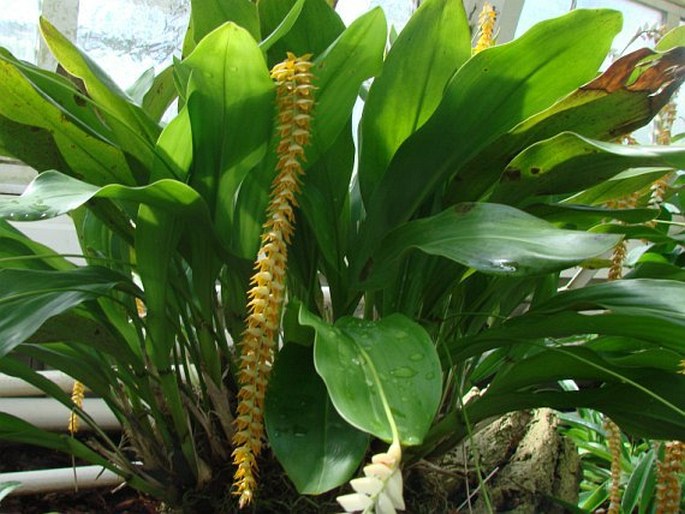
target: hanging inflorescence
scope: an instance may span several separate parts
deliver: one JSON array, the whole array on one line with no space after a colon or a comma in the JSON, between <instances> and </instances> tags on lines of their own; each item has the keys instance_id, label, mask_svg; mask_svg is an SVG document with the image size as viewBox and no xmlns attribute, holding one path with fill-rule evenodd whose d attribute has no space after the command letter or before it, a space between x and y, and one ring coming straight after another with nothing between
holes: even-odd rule
<instances>
[{"instance_id":1,"label":"hanging inflorescence","mask_svg":"<svg viewBox=\"0 0 685 514\"><path fill-rule=\"evenodd\" d=\"M249 292L248 315L240 347L240 361L238 406L233 439L234 450L232 455L237 469L234 476L235 494L239 495L239 504L241 508L252 501L256 487L257 458L261 452L264 435L263 410L266 387L273 360L275 342L280 324L280 312L284 297L287 262L287 248L294 231L294 209L297 205L296 195L300 192L300 181L303 174L304 148L309 142L310 134L311 112L314 106L310 54L298 58L288 52L287 59L273 68L270 74L277 84L277 127L279 142L277 149L278 163L276 168L278 173L273 183L259 250Z\"/></svg>"},{"instance_id":2,"label":"hanging inflorescence","mask_svg":"<svg viewBox=\"0 0 685 514\"><path fill-rule=\"evenodd\" d=\"M495 42L495 26L497 17L497 13L494 7L489 2L485 2L479 16L478 40L473 49L473 54L477 54L481 51L494 46Z\"/></svg>"}]
</instances>

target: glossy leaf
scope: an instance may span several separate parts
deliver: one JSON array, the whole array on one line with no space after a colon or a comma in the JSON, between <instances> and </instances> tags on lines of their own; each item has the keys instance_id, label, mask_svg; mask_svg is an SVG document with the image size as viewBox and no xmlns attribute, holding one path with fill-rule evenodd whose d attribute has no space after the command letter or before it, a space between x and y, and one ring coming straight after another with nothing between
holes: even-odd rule
<instances>
[{"instance_id":1,"label":"glossy leaf","mask_svg":"<svg viewBox=\"0 0 685 514\"><path fill-rule=\"evenodd\" d=\"M133 290L133 284L124 276L102 267L84 267L65 271L52 271L9 269L0 269L0 357L4 355L33 335L45 321L89 300L94 300L109 293L113 289L123 287Z\"/></svg>"},{"instance_id":2,"label":"glossy leaf","mask_svg":"<svg viewBox=\"0 0 685 514\"><path fill-rule=\"evenodd\" d=\"M116 199L146 204L177 212L184 211L197 220L209 224L207 206L197 192L185 184L171 179L164 179L143 187L128 187L116 184L98 187L67 176L55 171L48 171L41 174L31 182L23 194L19 197L2 199L0 203L0 217L16 221L29 221L54 217L74 210L95 197Z\"/></svg>"},{"instance_id":3,"label":"glossy leaf","mask_svg":"<svg viewBox=\"0 0 685 514\"><path fill-rule=\"evenodd\" d=\"M422 3L392 46L383 65L383 71L375 80L366 99L360 130L362 143L360 151L359 174L363 196L368 200L384 173L387 166L401 143L425 123L432 114L440 101L447 82L461 65L471 56L471 34L462 3L449 0L430 0Z\"/></svg>"},{"instance_id":4,"label":"glossy leaf","mask_svg":"<svg viewBox=\"0 0 685 514\"><path fill-rule=\"evenodd\" d=\"M506 45L497 46L477 54L462 66L447 86L442 101L426 124L401 146L367 206L367 218L360 232L356 272L360 271L388 231L408 220L441 182L458 172L462 166L501 135L529 117L547 108L561 97L593 77L607 53L613 36L620 28L620 14L612 11L575 10L565 16L538 24L520 38Z\"/></svg>"},{"instance_id":5,"label":"glossy leaf","mask_svg":"<svg viewBox=\"0 0 685 514\"><path fill-rule=\"evenodd\" d=\"M563 133L553 138L533 145L517 156L508 166L503 175L502 181L492 194L491 201L517 205L537 195L568 194L595 186L629 168L647 167L672 168L685 168L685 148L676 146L642 146L613 144L588 139L573 133Z\"/></svg>"},{"instance_id":6,"label":"glossy leaf","mask_svg":"<svg viewBox=\"0 0 685 514\"><path fill-rule=\"evenodd\" d=\"M351 426L337 413L330 400L324 383L316 373L313 362L312 348L289 342L279 351L270 380L265 406L265 423L270 446L289 477L295 484L300 494L320 494L344 483L352 477L364 456L368 445L368 435Z\"/></svg>"},{"instance_id":7,"label":"glossy leaf","mask_svg":"<svg viewBox=\"0 0 685 514\"><path fill-rule=\"evenodd\" d=\"M517 275L542 274L567 268L593 257L597 257L613 247L619 241L617 237L600 237L596 234L559 229L544 221L511 207L495 204L460 204L435 216L410 222L394 231L382 242L382 248L373 258L373 265L369 270L372 283L381 280L383 273L389 270L388 266L406 251L415 248L432 255L439 255L486 273ZM373 279L374 273L381 274Z\"/></svg>"},{"instance_id":8,"label":"glossy leaf","mask_svg":"<svg viewBox=\"0 0 685 514\"><path fill-rule=\"evenodd\" d=\"M397 427L402 445L419 445L429 428L440 402L442 381L439 359L429 336L422 327L403 315L394 314L379 321L367 321L350 317L340 318L333 327L301 308L300 322L315 329L314 358L316 369L325 382L331 399L337 410L347 422L386 441L393 441L393 424Z\"/></svg>"}]
</instances>

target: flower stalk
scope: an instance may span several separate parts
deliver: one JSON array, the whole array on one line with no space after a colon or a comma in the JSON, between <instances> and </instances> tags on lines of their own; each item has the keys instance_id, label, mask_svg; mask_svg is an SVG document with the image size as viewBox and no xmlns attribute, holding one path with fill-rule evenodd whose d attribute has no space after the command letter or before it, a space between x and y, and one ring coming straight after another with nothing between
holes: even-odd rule
<instances>
[{"instance_id":1,"label":"flower stalk","mask_svg":"<svg viewBox=\"0 0 685 514\"><path fill-rule=\"evenodd\" d=\"M288 52L287 59L274 67L270 73L277 85L277 130L279 141L277 148L278 163L276 167L278 173L272 184L270 199L250 289L246 326L240 345L240 360L238 404L233 441L233 461L237 468L234 477L235 494L239 496L239 507L244 507L253 500L257 484L257 459L263 447L264 431L263 409L265 393L272 364L280 321L280 314L285 292L287 261L287 248L294 231L296 196L300 191L301 178L303 174L304 148L310 141L311 112L314 105L310 55L297 57Z\"/></svg>"}]
</instances>

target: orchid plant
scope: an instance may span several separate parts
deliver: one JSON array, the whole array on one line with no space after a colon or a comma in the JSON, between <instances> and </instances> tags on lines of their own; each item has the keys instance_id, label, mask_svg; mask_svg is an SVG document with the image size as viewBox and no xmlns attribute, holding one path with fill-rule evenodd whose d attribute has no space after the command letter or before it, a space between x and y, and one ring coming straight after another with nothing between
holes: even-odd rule
<instances>
[{"instance_id":1,"label":"orchid plant","mask_svg":"<svg viewBox=\"0 0 685 514\"><path fill-rule=\"evenodd\" d=\"M685 164L684 148L624 146L614 140L650 121L685 79L683 28L664 37L656 51L637 50L598 72L622 23L620 14L610 10L578 10L536 26L512 43L493 46L485 40L475 53L464 6L452 0L426 0L387 51L387 25L382 9L373 9L346 27L326 0L194 0L182 57L156 77L139 103L124 94L98 65L43 19L40 30L64 73L49 73L0 50L0 152L29 164L40 172L21 197L1 200L0 215L7 220L37 220L68 213L75 223L86 265L78 266L2 221L0 230L0 371L27 380L70 408L93 432L87 439L47 432L0 412L0 438L60 449L119 473L133 487L186 509L211 496L216 506L230 489L239 505L257 504L270 493L259 489L258 470L266 449L276 457L299 494L316 495L350 482L356 492L340 498L345 509L387 512L403 508L401 467L444 454L489 419L513 410L547 406L559 409L593 408L608 414L626 433L677 440L685 427L685 377L676 371L685 354L685 287L680 276L651 276L560 290L560 272L576 266L608 266L606 255L623 237L679 241L681 236L643 225L668 213L645 206L606 208L603 202L639 190ZM114 440L66 393L22 361L27 356L61 370L105 401L122 425L122 440ZM167 125L159 121L175 98L180 110ZM583 380L583 389L569 392L558 384L565 379ZM360 126L353 127L352 111L364 98ZM367 478L353 478L362 464Z\"/></svg>"}]
</instances>

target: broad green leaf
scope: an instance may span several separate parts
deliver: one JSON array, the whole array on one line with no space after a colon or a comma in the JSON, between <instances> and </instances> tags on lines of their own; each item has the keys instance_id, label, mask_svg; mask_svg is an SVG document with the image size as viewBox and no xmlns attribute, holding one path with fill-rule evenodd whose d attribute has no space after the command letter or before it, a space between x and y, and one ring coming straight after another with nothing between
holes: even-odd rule
<instances>
[{"instance_id":1,"label":"broad green leaf","mask_svg":"<svg viewBox=\"0 0 685 514\"><path fill-rule=\"evenodd\" d=\"M367 201L378 184L395 152L404 141L427 121L441 100L446 84L455 72L471 55L471 37L468 22L462 3L449 0L428 0L421 5L393 44L383 66L382 72L375 80L366 99L360 130L361 147L359 161L359 177L362 193Z\"/></svg>"},{"instance_id":2,"label":"broad green leaf","mask_svg":"<svg viewBox=\"0 0 685 514\"><path fill-rule=\"evenodd\" d=\"M49 131L38 127L34 127L13 121L4 116L0 116L0 155L20 160L38 171L49 169L60 169L66 172L71 170L62 157L59 149Z\"/></svg>"},{"instance_id":3,"label":"broad green leaf","mask_svg":"<svg viewBox=\"0 0 685 514\"><path fill-rule=\"evenodd\" d=\"M114 182L131 185L135 184L135 180L121 151L87 133L58 107L45 99L12 63L0 58L0 115L18 123L47 130L52 134L63 158L71 169L90 182L101 185Z\"/></svg>"},{"instance_id":4,"label":"broad green leaf","mask_svg":"<svg viewBox=\"0 0 685 514\"><path fill-rule=\"evenodd\" d=\"M301 12L305 2L305 0L296 0L296 1L282 20L265 39L260 43L260 47L265 53L279 40L290 31L297 20ZM264 4L264 2L260 2L260 6Z\"/></svg>"},{"instance_id":5,"label":"broad green leaf","mask_svg":"<svg viewBox=\"0 0 685 514\"><path fill-rule=\"evenodd\" d=\"M272 131L274 88L263 55L256 42L247 31L229 22L210 33L198 45L191 55L179 65L183 69L192 72L188 88L189 99L187 105L192 128L193 154L194 158L189 183L202 195L209 206L218 234L229 248L236 235L233 225L235 196L244 177L264 156Z\"/></svg>"},{"instance_id":6,"label":"broad green leaf","mask_svg":"<svg viewBox=\"0 0 685 514\"><path fill-rule=\"evenodd\" d=\"M398 431L401 443L407 446L420 444L432 422L440 402L442 383L440 363L431 339L422 327L401 314L394 314L379 321L369 321L348 317L340 318L333 327L301 308L300 323L315 329L314 359L316 370L323 379L335 408L348 423L388 442L393 440L393 424Z\"/></svg>"},{"instance_id":7,"label":"broad green leaf","mask_svg":"<svg viewBox=\"0 0 685 514\"><path fill-rule=\"evenodd\" d=\"M575 10L565 16L538 24L520 38L508 44L494 47L475 55L462 66L447 86L442 101L426 124L400 147L367 205L367 217L360 231L358 257L353 266L358 274L388 231L408 220L441 183L459 171L470 160L504 133L529 117L549 107L557 100L593 77L608 52L612 38L620 29L620 13L604 10Z\"/></svg>"},{"instance_id":8,"label":"broad green leaf","mask_svg":"<svg viewBox=\"0 0 685 514\"><path fill-rule=\"evenodd\" d=\"M597 257L613 247L619 241L617 237L600 237L596 234L559 229L544 221L514 208L497 204L460 204L435 216L410 222L394 231L385 238L367 270L371 282L375 283L382 279L383 272L391 271L388 266L409 249L416 248L428 254L442 256L486 273L513 275L542 274L567 268L593 257Z\"/></svg>"},{"instance_id":9,"label":"broad green leaf","mask_svg":"<svg viewBox=\"0 0 685 514\"><path fill-rule=\"evenodd\" d=\"M54 217L74 210L95 197L108 198L146 204L179 213L184 212L199 222L209 224L209 218L206 204L195 190L183 183L169 179L164 179L143 187L128 187L116 184L98 187L67 176L55 171L48 171L41 174L29 184L24 193L20 197L0 199L0 217L17 221L29 221Z\"/></svg>"},{"instance_id":10,"label":"broad green leaf","mask_svg":"<svg viewBox=\"0 0 685 514\"><path fill-rule=\"evenodd\" d=\"M386 37L386 20L381 8L375 8L356 20L320 55L316 55L312 70L315 85L320 89L315 93L316 105L313 112L312 129L313 133L311 147L307 152L308 158L313 162L314 158L322 154L332 145L349 120L362 82L376 74L381 69Z\"/></svg>"},{"instance_id":11,"label":"broad green leaf","mask_svg":"<svg viewBox=\"0 0 685 514\"><path fill-rule=\"evenodd\" d=\"M117 288L134 289L133 285L128 278L105 268L97 267L83 267L65 271L52 271L9 269L0 269L0 357L4 355L33 335L45 321L89 300L94 300Z\"/></svg>"},{"instance_id":12,"label":"broad green leaf","mask_svg":"<svg viewBox=\"0 0 685 514\"><path fill-rule=\"evenodd\" d=\"M141 108L132 103L128 97L96 63L74 45L51 24L46 19L40 18L40 30L48 46L57 59L67 72L83 81L89 95L99 104L110 121L117 119L124 125L130 128L130 132L126 130L119 132L120 137L124 138L139 151L144 152L146 148L145 141L149 144L155 141L160 130L157 124L147 116ZM113 131L118 132L121 128L113 126ZM135 136L139 136L142 140L138 140ZM140 161L146 162L145 158Z\"/></svg>"},{"instance_id":13,"label":"broad green leaf","mask_svg":"<svg viewBox=\"0 0 685 514\"><path fill-rule=\"evenodd\" d=\"M641 49L618 60L596 79L582 86L547 109L525 120L498 138L468 162L450 184L447 201L451 203L477 199L491 188L504 172L503 180L508 180L507 165L513 157L532 144L552 137L564 131L571 131L593 139L610 140L636 129L648 123L667 102L680 83L682 78L674 79L667 69L674 66L682 59L676 51L659 57L647 65L643 62L644 58L654 54L649 49ZM641 77L638 81L634 75Z\"/></svg>"},{"instance_id":14,"label":"broad green leaf","mask_svg":"<svg viewBox=\"0 0 685 514\"><path fill-rule=\"evenodd\" d=\"M597 185L629 168L650 167L658 167L685 168L685 148L676 146L652 146L622 145L591 140L574 133L563 133L551 139L532 145L511 161L502 176L502 180L493 193L490 201L517 205L524 203L537 195L569 194Z\"/></svg>"},{"instance_id":15,"label":"broad green leaf","mask_svg":"<svg viewBox=\"0 0 685 514\"><path fill-rule=\"evenodd\" d=\"M657 42L656 46L656 50L663 52L679 46L685 46L685 26L681 25L674 28L668 32Z\"/></svg>"},{"instance_id":16,"label":"broad green leaf","mask_svg":"<svg viewBox=\"0 0 685 514\"><path fill-rule=\"evenodd\" d=\"M509 320L497 327L483 332L476 336L455 341L450 347L453 359L459 361L471 355L476 355L497 347L512 344L517 341L532 340L548 337L561 338L575 335L592 334L623 336L643 341L684 353L685 317L685 307L681 300L685 294L685 283L671 280L636 279L615 281L562 292L523 315Z\"/></svg>"},{"instance_id":17,"label":"broad green leaf","mask_svg":"<svg viewBox=\"0 0 685 514\"><path fill-rule=\"evenodd\" d=\"M18 60L9 53L5 54L0 48L0 55L13 65L32 85L40 93L56 107L63 111L69 119L90 135L107 142L113 141L114 135L112 131L103 120L102 114L98 112L95 102L90 98L79 80L72 77L68 78L51 71L45 70L29 63Z\"/></svg>"},{"instance_id":18,"label":"broad green leaf","mask_svg":"<svg viewBox=\"0 0 685 514\"><path fill-rule=\"evenodd\" d=\"M671 171L671 168L639 168L635 169L628 169L603 182L564 200L565 203L572 204L599 205L610 200L619 199L629 195L635 192L642 191L649 187L652 183Z\"/></svg>"},{"instance_id":19,"label":"broad green leaf","mask_svg":"<svg viewBox=\"0 0 685 514\"><path fill-rule=\"evenodd\" d=\"M348 481L356 471L365 454L368 444L368 435L351 426L337 413L330 400L324 383L316 373L313 362L312 348L290 343L279 351L270 380L265 405L265 425L271 448L300 494L321 494Z\"/></svg>"},{"instance_id":20,"label":"broad green leaf","mask_svg":"<svg viewBox=\"0 0 685 514\"><path fill-rule=\"evenodd\" d=\"M326 49L345 29L344 23L326 0L305 0L300 12L290 29L272 44L268 52L268 61L270 67L286 58L286 52L291 52L299 56L304 54L311 53L316 57ZM263 0L257 3L262 34L273 34L297 4L298 0Z\"/></svg>"},{"instance_id":21,"label":"broad green leaf","mask_svg":"<svg viewBox=\"0 0 685 514\"><path fill-rule=\"evenodd\" d=\"M176 91L173 76L174 66L168 66L155 77L150 87L144 95L142 102L142 108L151 119L158 123L173 101L178 96L178 92Z\"/></svg>"},{"instance_id":22,"label":"broad green leaf","mask_svg":"<svg viewBox=\"0 0 685 514\"><path fill-rule=\"evenodd\" d=\"M378 7L356 20L315 61L312 70L318 89L315 93L316 104L312 116L312 142L306 149L307 162L314 164L329 148L337 143L342 131L348 127L360 85L380 69L385 42L385 17ZM239 256L250 259L256 254L272 179L275 175L276 157L276 140L272 139L268 152L258 168L246 176L241 185L235 207L236 231L240 238L240 246L234 249ZM322 178L337 184L341 176ZM308 179L306 175L303 180L306 185Z\"/></svg>"},{"instance_id":23,"label":"broad green leaf","mask_svg":"<svg viewBox=\"0 0 685 514\"><path fill-rule=\"evenodd\" d=\"M150 181L159 180L165 178L174 178L178 180L185 181L192 164L193 150L193 143L191 129L191 123L187 103L181 110L176 117L171 120L163 130L155 146L155 156L150 175Z\"/></svg>"},{"instance_id":24,"label":"broad green leaf","mask_svg":"<svg viewBox=\"0 0 685 514\"><path fill-rule=\"evenodd\" d=\"M54 269L63 270L72 269L74 265L48 247L34 241L3 219L0 219L0 268L20 268L49 270Z\"/></svg>"},{"instance_id":25,"label":"broad green leaf","mask_svg":"<svg viewBox=\"0 0 685 514\"><path fill-rule=\"evenodd\" d=\"M255 41L261 41L257 5L249 0L191 0L191 21L193 46L184 45L184 55L189 55L204 37L225 23L230 21L248 31Z\"/></svg>"}]
</instances>

